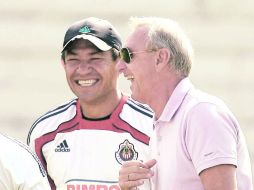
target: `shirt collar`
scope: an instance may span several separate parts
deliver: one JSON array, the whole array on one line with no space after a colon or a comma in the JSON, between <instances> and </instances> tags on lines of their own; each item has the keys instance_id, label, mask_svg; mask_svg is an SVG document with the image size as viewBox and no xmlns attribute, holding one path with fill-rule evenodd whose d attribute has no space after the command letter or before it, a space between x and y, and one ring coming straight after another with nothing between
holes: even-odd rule
<instances>
[{"instance_id":1,"label":"shirt collar","mask_svg":"<svg viewBox=\"0 0 254 190\"><path fill-rule=\"evenodd\" d=\"M178 84L174 90L167 103L161 115L157 121L162 121L169 122L173 117L176 112L180 106L184 99L184 98L190 89L194 87L193 86L189 79L190 78L183 78Z\"/></svg>"}]
</instances>

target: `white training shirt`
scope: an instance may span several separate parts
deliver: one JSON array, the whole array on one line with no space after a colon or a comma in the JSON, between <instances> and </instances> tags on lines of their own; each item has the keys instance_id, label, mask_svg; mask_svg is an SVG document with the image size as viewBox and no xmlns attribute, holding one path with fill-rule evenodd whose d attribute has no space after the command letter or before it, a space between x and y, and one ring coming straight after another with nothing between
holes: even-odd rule
<instances>
[{"instance_id":1,"label":"white training shirt","mask_svg":"<svg viewBox=\"0 0 254 190\"><path fill-rule=\"evenodd\" d=\"M81 112L80 105L78 100L74 100L44 115L37 120L32 127L29 134L28 141L39 157L47 170L52 188L59 190L79 190L83 189L116 190L120 190L118 183L118 178L120 167L124 161L133 160L148 160L150 154L148 144L153 128L153 112L149 108L134 101L124 96L117 107L111 115L109 119L98 120L94 121L84 119ZM147 184L142 186L145 188Z\"/></svg>"},{"instance_id":2,"label":"white training shirt","mask_svg":"<svg viewBox=\"0 0 254 190\"><path fill-rule=\"evenodd\" d=\"M167 103L160 118L155 123L155 131L150 141L153 157L157 159L153 181L155 190L204 190L199 176L200 172L210 167L223 164L231 164L236 166L237 186L239 190L252 190L252 178L250 160L244 136L235 118L222 101L215 97L202 92L194 88L187 77L178 84Z\"/></svg>"},{"instance_id":3,"label":"white training shirt","mask_svg":"<svg viewBox=\"0 0 254 190\"><path fill-rule=\"evenodd\" d=\"M37 156L33 153L31 151L26 145L16 140L6 136L0 134L0 148L1 152L0 157L0 190L51 190L47 178L46 173L41 164Z\"/></svg>"}]
</instances>

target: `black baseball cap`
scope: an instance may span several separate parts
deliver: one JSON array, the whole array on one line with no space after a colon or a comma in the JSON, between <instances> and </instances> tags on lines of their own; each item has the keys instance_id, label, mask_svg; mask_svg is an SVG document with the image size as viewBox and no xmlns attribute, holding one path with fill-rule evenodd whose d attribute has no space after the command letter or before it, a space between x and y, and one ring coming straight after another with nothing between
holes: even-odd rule
<instances>
[{"instance_id":1,"label":"black baseball cap","mask_svg":"<svg viewBox=\"0 0 254 190\"><path fill-rule=\"evenodd\" d=\"M113 25L106 20L101 19L93 17L90 17L76 22L71 25L66 32L65 35L64 39L62 52L63 52L70 42L75 40L78 39L84 39L88 40L92 43L98 48L103 51L107 51L112 48L116 48L114 49L120 50L122 45L121 39L119 34L113 26Z\"/></svg>"}]
</instances>

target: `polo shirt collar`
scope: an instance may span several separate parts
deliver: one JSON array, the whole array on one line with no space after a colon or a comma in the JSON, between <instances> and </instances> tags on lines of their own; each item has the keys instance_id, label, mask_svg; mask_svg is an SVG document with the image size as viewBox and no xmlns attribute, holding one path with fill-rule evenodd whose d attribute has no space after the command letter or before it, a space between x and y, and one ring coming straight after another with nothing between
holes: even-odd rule
<instances>
[{"instance_id":1,"label":"polo shirt collar","mask_svg":"<svg viewBox=\"0 0 254 190\"><path fill-rule=\"evenodd\" d=\"M169 122L173 117L176 112L180 106L188 92L193 86L189 78L183 78L178 84L174 90L167 103L160 117L157 121L162 121Z\"/></svg>"}]
</instances>

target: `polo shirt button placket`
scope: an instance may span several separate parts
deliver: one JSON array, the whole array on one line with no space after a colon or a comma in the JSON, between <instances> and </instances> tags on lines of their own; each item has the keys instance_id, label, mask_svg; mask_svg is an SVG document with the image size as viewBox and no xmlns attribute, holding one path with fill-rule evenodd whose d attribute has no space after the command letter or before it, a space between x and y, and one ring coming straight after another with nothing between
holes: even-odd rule
<instances>
[{"instance_id":1,"label":"polo shirt button placket","mask_svg":"<svg viewBox=\"0 0 254 190\"><path fill-rule=\"evenodd\" d=\"M157 147L156 148L156 152L155 152L157 157L161 156L160 155L160 151L161 147L160 149L162 137L160 133L160 127L159 125L158 127L159 122L156 122L156 124L157 126L154 126L154 128L156 135L156 141Z\"/></svg>"},{"instance_id":2,"label":"polo shirt button placket","mask_svg":"<svg viewBox=\"0 0 254 190\"><path fill-rule=\"evenodd\" d=\"M158 144L157 149L157 155L160 156L160 146L162 139L162 137L158 132L157 137L157 146Z\"/></svg>"}]
</instances>

